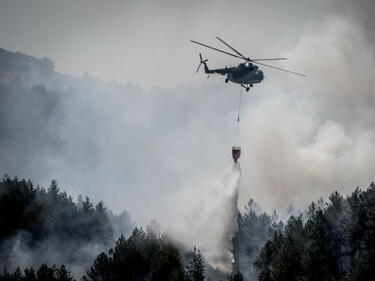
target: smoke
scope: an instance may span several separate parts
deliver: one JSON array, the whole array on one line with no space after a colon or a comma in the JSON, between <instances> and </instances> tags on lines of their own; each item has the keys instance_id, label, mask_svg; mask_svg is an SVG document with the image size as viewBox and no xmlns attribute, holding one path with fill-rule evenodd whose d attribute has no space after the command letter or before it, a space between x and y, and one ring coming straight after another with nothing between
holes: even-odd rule
<instances>
[{"instance_id":1,"label":"smoke","mask_svg":"<svg viewBox=\"0 0 375 281\"><path fill-rule=\"evenodd\" d=\"M95 257L102 252L109 250L100 243L82 243L78 241L69 240L68 238L63 239L54 237L53 239L48 239L38 243L37 246L31 247L29 245L36 242L31 238L29 233L21 231L16 235L6 241L2 241L1 253L3 259L1 263L1 267L6 269L10 272L14 271L18 266L22 269L33 267L34 268L38 268L43 264L54 265L52 264L59 265L64 264L77 279L81 277L91 265Z\"/></svg>"},{"instance_id":2,"label":"smoke","mask_svg":"<svg viewBox=\"0 0 375 281\"><path fill-rule=\"evenodd\" d=\"M148 93L133 85L122 86L113 82L105 82L85 74L82 78L76 78L51 71L46 75L35 66L39 60L16 53L10 53L2 50L1 55L6 63L0 75L1 79L0 160L0 171L9 175L29 178L45 187L54 177L74 199L80 194L87 195L95 201L103 200L117 213L126 208L140 225L145 225L154 217L168 216L167 197L182 188L186 179L193 181L205 175L214 174L225 168L227 161L231 161L230 150L237 99L233 99L230 91L221 88L217 85L209 85L205 88L181 87L171 91L155 88ZM13 71L14 63L27 70ZM214 147L212 140L216 140Z\"/></svg>"},{"instance_id":3,"label":"smoke","mask_svg":"<svg viewBox=\"0 0 375 281\"><path fill-rule=\"evenodd\" d=\"M307 79L291 78L286 81L283 73L276 74L272 79L280 86L275 90L271 84L259 90L259 96L243 112L242 123L245 127L242 134L243 144L242 166L244 171L244 186L253 188L241 189L240 205L249 197L253 198L269 211L276 209L284 209L292 203L298 208L303 208L313 200L317 200L321 196L326 197L333 191L337 189L344 193L348 193L357 185L362 186L373 180L372 160L375 155L375 115L372 109L374 105L374 65L373 46L369 45L361 25L336 15L328 17L320 23L313 26L286 56L293 58L289 67L308 74Z\"/></svg>"},{"instance_id":4,"label":"smoke","mask_svg":"<svg viewBox=\"0 0 375 281\"><path fill-rule=\"evenodd\" d=\"M227 273L231 272L233 260L231 240L237 227L237 218L238 210L237 205L238 193L241 177L241 171L239 163L235 163L231 169L220 176L216 176L210 180L205 179L199 183L194 183L186 186L184 190L169 199L173 203L170 209L174 211L170 215L170 222L167 227L166 230L169 235L176 238L188 248L195 246L199 247L203 255L214 269Z\"/></svg>"}]
</instances>

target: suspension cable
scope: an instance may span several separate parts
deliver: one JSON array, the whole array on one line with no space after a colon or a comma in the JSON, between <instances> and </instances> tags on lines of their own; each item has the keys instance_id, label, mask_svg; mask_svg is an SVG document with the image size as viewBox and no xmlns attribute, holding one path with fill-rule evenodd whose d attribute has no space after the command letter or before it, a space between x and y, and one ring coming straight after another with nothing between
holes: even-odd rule
<instances>
[{"instance_id":1,"label":"suspension cable","mask_svg":"<svg viewBox=\"0 0 375 281\"><path fill-rule=\"evenodd\" d=\"M242 87L240 87L239 103L238 110L238 115L237 122L240 122L240 118L241 104L242 91Z\"/></svg>"}]
</instances>

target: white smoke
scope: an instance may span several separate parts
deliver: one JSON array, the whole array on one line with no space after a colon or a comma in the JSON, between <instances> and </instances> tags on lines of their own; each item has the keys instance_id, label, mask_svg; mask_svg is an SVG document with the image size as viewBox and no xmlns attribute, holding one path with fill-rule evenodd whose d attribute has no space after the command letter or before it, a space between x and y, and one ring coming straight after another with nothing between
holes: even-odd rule
<instances>
[{"instance_id":1,"label":"white smoke","mask_svg":"<svg viewBox=\"0 0 375 281\"><path fill-rule=\"evenodd\" d=\"M170 216L171 220L167 230L171 237L175 237L189 248L197 246L212 267L226 273L230 273L233 259L231 239L236 229L237 223L237 204L238 192L241 176L241 170L239 164L235 163L232 168L220 176L216 176L209 180L204 180L199 183L192 183L183 190L177 194L173 195L170 199L171 204L170 208L171 212Z\"/></svg>"},{"instance_id":2,"label":"white smoke","mask_svg":"<svg viewBox=\"0 0 375 281\"><path fill-rule=\"evenodd\" d=\"M374 89L375 63L372 46L368 44L360 25L345 18L333 16L318 24L314 25L286 56L291 58L289 64L291 69L296 69L308 74L307 78L285 77L285 73L272 72L269 84L257 89L257 98L252 98L243 112L243 151L242 162L244 186L241 190L240 205L244 204L251 197L270 213L275 209L286 209L291 203L298 208L303 208L312 201L322 196L325 198L336 189L343 193L347 193L357 186L367 186L374 178L373 160L375 156L375 132Z\"/></svg>"},{"instance_id":3,"label":"white smoke","mask_svg":"<svg viewBox=\"0 0 375 281\"><path fill-rule=\"evenodd\" d=\"M18 234L3 242L1 250L2 266L11 273L19 266L22 270L31 267L38 268L43 264L53 265L54 264L59 266L63 263L78 280L82 275L86 273L95 257L102 252L109 250L98 243L74 243L75 241L69 244L65 243L64 251L61 250L62 241L58 239L47 239L41 242L38 242L35 247L30 248L29 243L34 241L31 240L30 234L24 231L20 231Z\"/></svg>"}]
</instances>

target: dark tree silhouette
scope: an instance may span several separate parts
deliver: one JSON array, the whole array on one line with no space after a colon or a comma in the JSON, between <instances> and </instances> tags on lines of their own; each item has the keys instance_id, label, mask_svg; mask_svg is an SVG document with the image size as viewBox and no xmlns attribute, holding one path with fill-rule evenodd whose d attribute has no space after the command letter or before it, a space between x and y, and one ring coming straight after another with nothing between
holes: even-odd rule
<instances>
[{"instance_id":1,"label":"dark tree silhouette","mask_svg":"<svg viewBox=\"0 0 375 281\"><path fill-rule=\"evenodd\" d=\"M89 281L110 280L108 281L127 280L141 281L145 280L149 281L166 280L182 281L184 277L184 272L183 267L178 249L167 239L162 237L159 233L154 231L151 227L148 227L146 232L141 229L135 228L131 236L127 240L123 235L118 239L114 248L110 250L108 254L102 253L96 258L92 267L83 278L83 280Z\"/></svg>"},{"instance_id":2,"label":"dark tree silhouette","mask_svg":"<svg viewBox=\"0 0 375 281\"><path fill-rule=\"evenodd\" d=\"M112 246L114 241L114 231L109 217L116 219L116 216L109 212L101 201L95 207L88 197L82 204L76 204L70 196L60 190L56 181L52 181L50 186L47 190L39 187L34 187L31 181L20 180L16 177L12 179L6 176L0 180L0 271L5 267L14 268L18 261L10 255L10 251L4 250L14 247L16 242L31 255L33 261L41 258L41 263L49 260L51 264L56 263L72 264L85 266L90 264L94 257L87 249L100 253L98 249L105 250ZM59 260L54 260L54 256L58 256ZM36 262L30 265L41 265ZM41 252L44 256L40 257Z\"/></svg>"},{"instance_id":3,"label":"dark tree silhouette","mask_svg":"<svg viewBox=\"0 0 375 281\"><path fill-rule=\"evenodd\" d=\"M7 273L6 271L2 274L0 274L0 281L72 281L76 280L72 277L70 271L69 273L63 264L60 268L56 268L55 266L49 267L45 264L42 264L39 269L35 272L34 268L26 268L23 275L19 267L11 274Z\"/></svg>"},{"instance_id":4,"label":"dark tree silhouette","mask_svg":"<svg viewBox=\"0 0 375 281\"><path fill-rule=\"evenodd\" d=\"M375 272L374 268L375 260L375 186L372 182L367 190L363 191L358 188L344 199L339 193L335 192L329 197L329 201L325 203L321 200L311 204L305 216L291 217L283 229L274 232L272 238L268 240L259 255L255 263L261 270L259 280L267 281L288 280L375 280Z\"/></svg>"},{"instance_id":5,"label":"dark tree silhouette","mask_svg":"<svg viewBox=\"0 0 375 281\"><path fill-rule=\"evenodd\" d=\"M204 281L205 277L205 268L203 259L199 249L195 247L194 248L192 254L192 259L190 263L186 268L185 276L185 280L190 281Z\"/></svg>"}]
</instances>

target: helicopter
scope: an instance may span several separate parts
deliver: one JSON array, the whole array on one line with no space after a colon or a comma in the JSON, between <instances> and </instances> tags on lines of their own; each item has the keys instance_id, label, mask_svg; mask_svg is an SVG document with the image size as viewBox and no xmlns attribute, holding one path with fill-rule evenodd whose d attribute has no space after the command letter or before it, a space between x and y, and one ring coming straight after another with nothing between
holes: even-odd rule
<instances>
[{"instance_id":1,"label":"helicopter","mask_svg":"<svg viewBox=\"0 0 375 281\"><path fill-rule=\"evenodd\" d=\"M216 37L218 40L232 50L234 53L227 52L193 40L190 40L191 42L205 47L228 55L234 57L244 60L245 62L233 67L229 67L214 69L209 69L207 65L207 59L203 60L201 53L199 55L200 59L200 63L198 67L196 72L198 72L203 63L205 72L205 73L210 74L217 74L226 75L225 83L227 83L230 81L234 83L239 84L248 91L254 84L259 83L263 81L265 77L263 72L257 65L265 66L286 72L301 76L306 77L306 75L270 65L260 62L261 61L269 61L284 60L288 59L284 57L276 58L251 59L245 56L231 46L223 40L218 37Z\"/></svg>"}]
</instances>

